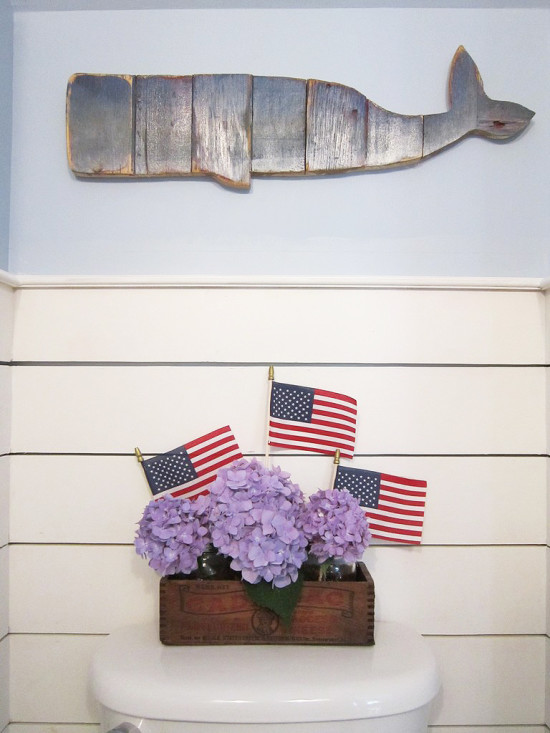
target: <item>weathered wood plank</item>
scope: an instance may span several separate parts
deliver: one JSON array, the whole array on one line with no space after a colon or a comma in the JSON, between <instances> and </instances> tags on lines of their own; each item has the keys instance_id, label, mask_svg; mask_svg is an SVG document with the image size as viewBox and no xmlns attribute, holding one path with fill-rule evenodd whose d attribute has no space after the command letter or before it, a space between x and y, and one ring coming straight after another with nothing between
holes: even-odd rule
<instances>
[{"instance_id":1,"label":"weathered wood plank","mask_svg":"<svg viewBox=\"0 0 550 733\"><path fill-rule=\"evenodd\" d=\"M447 112L443 113L424 116L424 138L423 153L424 157L432 154L467 135L476 129L478 104L479 97L483 90L477 68L471 57L465 52L461 53L457 52L452 60L449 83L450 103L451 107Z\"/></svg>"},{"instance_id":2,"label":"weathered wood plank","mask_svg":"<svg viewBox=\"0 0 550 733\"><path fill-rule=\"evenodd\" d=\"M135 171L136 175L177 175L190 173L191 167L192 76L136 76L135 81Z\"/></svg>"},{"instance_id":3,"label":"weathered wood plank","mask_svg":"<svg viewBox=\"0 0 550 733\"><path fill-rule=\"evenodd\" d=\"M259 173L303 172L305 166L306 80L300 79L277 77L255 76L253 82L252 171Z\"/></svg>"},{"instance_id":4,"label":"weathered wood plank","mask_svg":"<svg viewBox=\"0 0 550 733\"><path fill-rule=\"evenodd\" d=\"M192 172L210 174L224 183L237 187L250 187L251 151L251 111L252 75L230 75L197 75L193 77Z\"/></svg>"},{"instance_id":5,"label":"weathered wood plank","mask_svg":"<svg viewBox=\"0 0 550 733\"><path fill-rule=\"evenodd\" d=\"M306 168L307 172L340 171L364 167L367 162L367 101L364 95L351 88L338 84L308 79L306 158Z\"/></svg>"},{"instance_id":6,"label":"weathered wood plank","mask_svg":"<svg viewBox=\"0 0 550 733\"><path fill-rule=\"evenodd\" d=\"M67 93L67 144L69 164L75 174L86 176L129 175L133 173L133 115L132 90L133 83L132 76L112 75L76 74L70 78Z\"/></svg>"},{"instance_id":7,"label":"weathered wood plank","mask_svg":"<svg viewBox=\"0 0 550 733\"><path fill-rule=\"evenodd\" d=\"M423 135L423 116L406 116L393 113L369 101L368 108L367 162L368 167L385 166L417 160L422 157Z\"/></svg>"}]
</instances>

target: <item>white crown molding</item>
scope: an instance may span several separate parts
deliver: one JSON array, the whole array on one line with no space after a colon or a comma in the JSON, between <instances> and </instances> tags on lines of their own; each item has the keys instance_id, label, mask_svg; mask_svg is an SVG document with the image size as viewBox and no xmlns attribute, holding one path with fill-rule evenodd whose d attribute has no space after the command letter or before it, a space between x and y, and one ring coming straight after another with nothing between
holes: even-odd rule
<instances>
[{"instance_id":1,"label":"white crown molding","mask_svg":"<svg viewBox=\"0 0 550 733\"><path fill-rule=\"evenodd\" d=\"M3 270L0 270L0 285L4 285L9 286L16 289L19 285L19 279L15 276Z\"/></svg>"},{"instance_id":2,"label":"white crown molding","mask_svg":"<svg viewBox=\"0 0 550 733\"><path fill-rule=\"evenodd\" d=\"M433 290L533 291L544 291L550 289L550 279L546 278L422 277L389 276L384 277L297 277L243 276L190 276L150 277L134 276L130 277L112 276L52 276L16 275L0 270L0 283L19 289L202 289L359 289L408 290L412 289Z\"/></svg>"}]
</instances>

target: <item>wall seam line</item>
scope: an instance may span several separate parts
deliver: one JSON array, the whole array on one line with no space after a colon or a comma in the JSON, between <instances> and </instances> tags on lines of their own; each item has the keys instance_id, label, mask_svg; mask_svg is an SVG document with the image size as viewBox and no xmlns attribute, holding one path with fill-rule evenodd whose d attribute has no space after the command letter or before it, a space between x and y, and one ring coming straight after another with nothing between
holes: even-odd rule
<instances>
[{"instance_id":1,"label":"wall seam line","mask_svg":"<svg viewBox=\"0 0 550 733\"><path fill-rule=\"evenodd\" d=\"M214 368L237 367L241 368L276 367L287 367L308 368L312 367L333 368L451 368L467 369L472 368L526 369L537 368L547 369L550 364L544 363L505 363L484 363L476 362L468 363L446 362L352 362L348 363L340 362L276 362L262 361L258 362L218 361L201 362L193 361L124 361L84 360L80 361L66 360L14 360L10 362L0 362L0 366L21 367L119 367L187 367Z\"/></svg>"}]
</instances>

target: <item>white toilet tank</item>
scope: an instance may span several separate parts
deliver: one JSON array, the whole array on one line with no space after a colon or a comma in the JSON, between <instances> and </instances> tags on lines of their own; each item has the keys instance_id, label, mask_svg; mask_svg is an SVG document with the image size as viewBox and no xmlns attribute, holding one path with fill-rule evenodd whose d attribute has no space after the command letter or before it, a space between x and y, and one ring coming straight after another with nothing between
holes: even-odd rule
<instances>
[{"instance_id":1,"label":"white toilet tank","mask_svg":"<svg viewBox=\"0 0 550 733\"><path fill-rule=\"evenodd\" d=\"M106 732L127 723L121 730L132 731L134 726L144 733L426 733L430 704L439 689L440 681L434 657L427 643L419 634L400 624L378 621L375 627L375 645L370 647L277 645L163 646L158 639L158 629L152 625L127 627L110 634L94 657L91 671L94 694L100 706L102 730Z\"/></svg>"}]
</instances>

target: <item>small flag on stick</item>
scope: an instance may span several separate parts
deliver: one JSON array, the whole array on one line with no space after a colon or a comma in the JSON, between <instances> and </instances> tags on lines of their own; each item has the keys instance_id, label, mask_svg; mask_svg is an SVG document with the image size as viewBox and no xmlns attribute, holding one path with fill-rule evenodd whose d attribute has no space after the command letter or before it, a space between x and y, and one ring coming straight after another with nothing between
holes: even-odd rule
<instances>
[{"instance_id":1,"label":"small flag on stick","mask_svg":"<svg viewBox=\"0 0 550 733\"><path fill-rule=\"evenodd\" d=\"M268 443L272 446L334 455L336 449L340 450L342 457L352 458L355 444L357 401L349 396L325 390L281 383L273 381L270 408Z\"/></svg>"},{"instance_id":2,"label":"small flag on stick","mask_svg":"<svg viewBox=\"0 0 550 733\"><path fill-rule=\"evenodd\" d=\"M338 466L334 485L334 489L346 489L359 500L360 506L364 508L369 521L369 528L374 538L407 544L420 544L422 535L427 482L422 480L403 478L383 473L360 469Z\"/></svg>"},{"instance_id":3,"label":"small flag on stick","mask_svg":"<svg viewBox=\"0 0 550 733\"><path fill-rule=\"evenodd\" d=\"M242 453L228 425L187 443L180 447L166 453L140 461L155 499L165 495L182 496L193 498L208 491L208 487L215 479L219 469L242 457Z\"/></svg>"}]
</instances>

